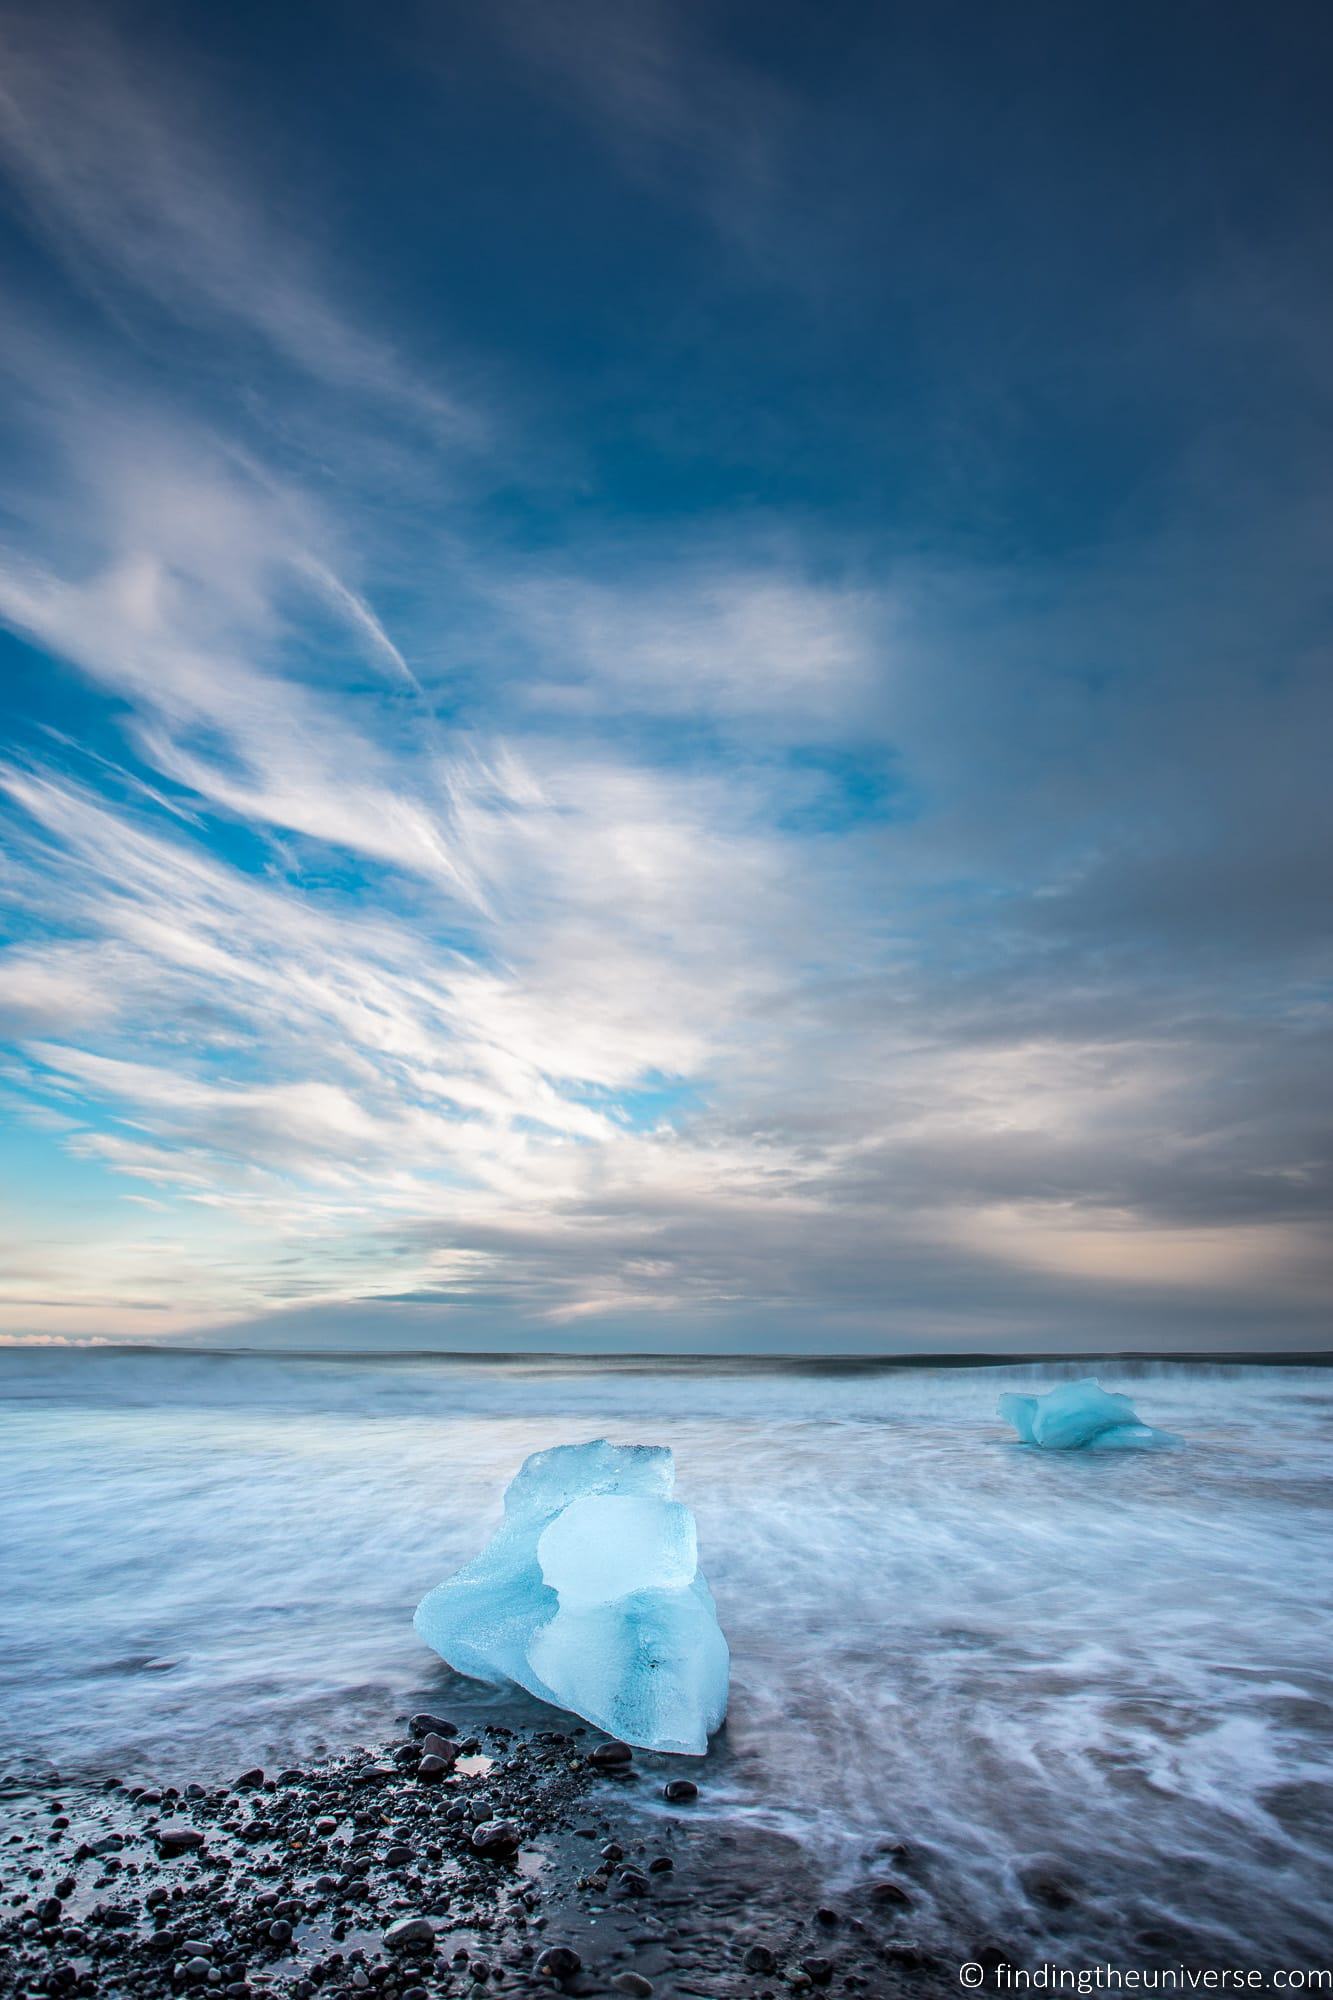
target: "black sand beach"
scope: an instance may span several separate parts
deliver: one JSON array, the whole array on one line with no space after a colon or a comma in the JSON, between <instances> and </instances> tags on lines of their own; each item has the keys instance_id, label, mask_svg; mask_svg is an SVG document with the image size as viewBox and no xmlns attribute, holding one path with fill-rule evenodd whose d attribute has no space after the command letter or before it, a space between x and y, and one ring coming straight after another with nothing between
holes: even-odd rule
<instances>
[{"instance_id":1,"label":"black sand beach","mask_svg":"<svg viewBox=\"0 0 1333 2000\"><path fill-rule=\"evenodd\" d=\"M882 1874L859 1891L856 1907L832 1907L817 1889L795 1844L758 1830L720 1829L696 1811L684 1760L630 1754L592 1730L469 1725L457 1716L414 1717L390 1743L301 1770L243 1772L228 1786L149 1787L55 1780L9 1793L0 1884L0 1991L9 1996L218 1995L220 2000L359 2000L431 2000L434 1995L535 1994L771 1997L804 1990L877 1994L955 1990L956 1974L913 1944L907 1855L885 1856ZM683 1783L686 1793L658 1818L635 1809L634 1793Z\"/></svg>"}]
</instances>

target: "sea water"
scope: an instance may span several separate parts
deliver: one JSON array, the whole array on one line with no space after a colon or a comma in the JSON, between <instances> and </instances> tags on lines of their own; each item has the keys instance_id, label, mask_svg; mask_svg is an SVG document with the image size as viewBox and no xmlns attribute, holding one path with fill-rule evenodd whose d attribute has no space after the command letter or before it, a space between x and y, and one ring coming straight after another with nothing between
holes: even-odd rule
<instances>
[{"instance_id":1,"label":"sea water","mask_svg":"<svg viewBox=\"0 0 1333 2000\"><path fill-rule=\"evenodd\" d=\"M0 1350L0 1476L5 1548L0 1634L0 1771L212 1779L383 1739L404 1710L448 1703L505 1719L516 1698L455 1681L412 1633L411 1612L421 1595L478 1549L496 1524L502 1488L529 1451L593 1437L671 1445L733 1657L731 1718L702 1767L700 1810L794 1835L834 1893L890 1873L911 1891L910 1934L943 1947L1058 1937L1064 1962L1154 1939L1243 1966L1328 1961L1333 1839L1333 1370L1180 1364L965 1368L696 1362L258 1357L94 1350ZM1022 1448L995 1414L998 1395L1092 1372L1131 1393L1143 1418L1185 1440L1162 1454L1049 1454Z\"/></svg>"}]
</instances>

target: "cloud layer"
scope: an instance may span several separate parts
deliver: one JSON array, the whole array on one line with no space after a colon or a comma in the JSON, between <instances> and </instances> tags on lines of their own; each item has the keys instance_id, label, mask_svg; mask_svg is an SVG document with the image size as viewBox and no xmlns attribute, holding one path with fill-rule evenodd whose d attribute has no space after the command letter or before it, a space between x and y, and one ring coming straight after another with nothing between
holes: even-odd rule
<instances>
[{"instance_id":1,"label":"cloud layer","mask_svg":"<svg viewBox=\"0 0 1333 2000\"><path fill-rule=\"evenodd\" d=\"M1330 491L1307 443L1310 263L1292 255L1258 300L1235 256L1143 297L1129 358L1078 349L1110 400L1174 396L1183 322L1198 314L1219 394L1176 438L1148 422L1128 465L1087 473L1075 537L1054 524L1033 485L1069 409L1020 422L1028 355L944 344L911 505L871 491L872 421L858 461L844 453L838 367L870 309L854 247L894 206L865 184L822 249L779 221L833 129L820 93L695 10L630 10L609 41L581 7L571 34L513 8L453 64L522 121L544 102L573 187L592 149L634 221L709 292L717 351L679 437L666 417L681 365L678 327L648 338L618 408L592 347L550 376L566 325L550 300L545 357L465 319L470 244L398 226L396 287L369 285L374 231L335 245L331 134L239 119L236 74L261 51L135 50L117 23L11 17L0 126L15 197L7 251L24 282L0 352L13 479L0 535L0 618L7 627L0 998L13 1237L0 1274L9 1337L199 1335L305 1344L850 1349L1314 1344L1327 1338L1329 1251L1328 655L1318 616ZM365 164L365 201L433 175L451 65L429 32L414 43L416 150ZM811 406L774 418L791 352L826 370L824 459L803 460ZM1238 421L1220 356L1242 336L1268 358L1274 390ZM450 357L414 289L427 258L458 266ZM719 409L744 348L755 372L743 435ZM954 511L961 449L982 497L966 534ZM863 159L865 103L849 98L848 159ZM998 399L986 423L965 415L983 375ZM265 171L305 160L274 204ZM362 50L388 77L401 47Z\"/></svg>"}]
</instances>

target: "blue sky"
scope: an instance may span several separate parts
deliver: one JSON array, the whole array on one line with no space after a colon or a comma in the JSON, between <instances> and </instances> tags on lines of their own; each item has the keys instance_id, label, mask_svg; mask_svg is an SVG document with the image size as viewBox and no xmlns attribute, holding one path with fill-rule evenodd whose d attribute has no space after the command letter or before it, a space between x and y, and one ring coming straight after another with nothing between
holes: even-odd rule
<instances>
[{"instance_id":1,"label":"blue sky","mask_svg":"<svg viewBox=\"0 0 1333 2000\"><path fill-rule=\"evenodd\" d=\"M1330 358L1330 16L1318 6L738 6L507 0L467 7L300 8L0 8L0 723L1 1328L6 1338L202 1338L298 1345L856 1350L1321 1345L1329 1333Z\"/></svg>"}]
</instances>

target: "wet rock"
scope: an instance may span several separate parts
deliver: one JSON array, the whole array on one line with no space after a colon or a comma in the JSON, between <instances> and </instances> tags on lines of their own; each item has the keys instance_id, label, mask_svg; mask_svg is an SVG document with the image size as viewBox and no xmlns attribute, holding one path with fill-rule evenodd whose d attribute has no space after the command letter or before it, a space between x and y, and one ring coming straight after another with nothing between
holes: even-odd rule
<instances>
[{"instance_id":1,"label":"wet rock","mask_svg":"<svg viewBox=\"0 0 1333 2000\"><path fill-rule=\"evenodd\" d=\"M1078 1900L1077 1893L1070 1882L1054 1870L1035 1868L1024 1871L1020 1878L1030 1899L1042 1907L1054 1911L1061 1911L1072 1907Z\"/></svg>"},{"instance_id":2,"label":"wet rock","mask_svg":"<svg viewBox=\"0 0 1333 2000\"><path fill-rule=\"evenodd\" d=\"M698 1785L690 1779L681 1778L671 1780L664 1786L663 1796L670 1803L688 1803L698 1798Z\"/></svg>"},{"instance_id":3,"label":"wet rock","mask_svg":"<svg viewBox=\"0 0 1333 2000\"><path fill-rule=\"evenodd\" d=\"M471 1845L476 1852L491 1858L500 1858L513 1854L520 1846L521 1834L518 1825L512 1820L498 1819L481 1822L472 1832Z\"/></svg>"},{"instance_id":4,"label":"wet rock","mask_svg":"<svg viewBox=\"0 0 1333 2000\"><path fill-rule=\"evenodd\" d=\"M422 1757L433 1756L452 1764L459 1754L458 1746L437 1732L431 1730L423 1738L420 1747Z\"/></svg>"},{"instance_id":5,"label":"wet rock","mask_svg":"<svg viewBox=\"0 0 1333 2000\"><path fill-rule=\"evenodd\" d=\"M649 1894L650 1886L648 1877L635 1867L626 1867L619 1870L615 1878L616 1889L623 1896L643 1896Z\"/></svg>"},{"instance_id":6,"label":"wet rock","mask_svg":"<svg viewBox=\"0 0 1333 2000\"><path fill-rule=\"evenodd\" d=\"M452 1761L433 1754L423 1756L415 1769L418 1779L428 1783L439 1782L452 1768Z\"/></svg>"},{"instance_id":7,"label":"wet rock","mask_svg":"<svg viewBox=\"0 0 1333 2000\"><path fill-rule=\"evenodd\" d=\"M162 1824L157 1830L157 1839L160 1853L167 1858L203 1848L205 1844L204 1834L197 1828L186 1823L170 1821Z\"/></svg>"},{"instance_id":8,"label":"wet rock","mask_svg":"<svg viewBox=\"0 0 1333 2000\"><path fill-rule=\"evenodd\" d=\"M290 1922L284 1918L279 1918L268 1924L267 1933L269 1941L276 1946L283 1947L290 1943L293 1935L293 1928Z\"/></svg>"},{"instance_id":9,"label":"wet rock","mask_svg":"<svg viewBox=\"0 0 1333 2000\"><path fill-rule=\"evenodd\" d=\"M558 1944L546 1948L536 1961L536 1971L545 1976L558 1979L570 1978L580 1971L582 1963L580 1955L569 1946Z\"/></svg>"},{"instance_id":10,"label":"wet rock","mask_svg":"<svg viewBox=\"0 0 1333 2000\"><path fill-rule=\"evenodd\" d=\"M762 1943L757 1942L750 1945L745 1952L744 1963L746 1970L755 1973L768 1975L777 1972L777 1957L770 1948Z\"/></svg>"},{"instance_id":11,"label":"wet rock","mask_svg":"<svg viewBox=\"0 0 1333 2000\"><path fill-rule=\"evenodd\" d=\"M397 1920L384 1932L383 1941L386 1949L393 1951L424 1945L433 1945L435 1937L435 1927L429 1919L419 1916L409 1916Z\"/></svg>"},{"instance_id":12,"label":"wet rock","mask_svg":"<svg viewBox=\"0 0 1333 2000\"><path fill-rule=\"evenodd\" d=\"M233 1790L255 1789L263 1786L264 1781L264 1773L262 1768L254 1767L237 1778L233 1786Z\"/></svg>"},{"instance_id":13,"label":"wet rock","mask_svg":"<svg viewBox=\"0 0 1333 2000\"><path fill-rule=\"evenodd\" d=\"M426 1712L421 1712L410 1717L409 1728L414 1736L423 1737L431 1732L444 1737L456 1737L459 1729L455 1723Z\"/></svg>"},{"instance_id":14,"label":"wet rock","mask_svg":"<svg viewBox=\"0 0 1333 2000\"><path fill-rule=\"evenodd\" d=\"M611 1982L613 1991L622 1995L636 1996L638 2000L650 2000L654 1992L653 1983L646 1977L632 1970L619 1973Z\"/></svg>"},{"instance_id":15,"label":"wet rock","mask_svg":"<svg viewBox=\"0 0 1333 2000\"><path fill-rule=\"evenodd\" d=\"M911 1906L912 1899L909 1893L899 1884L889 1879L882 1879L871 1884L868 1891L869 1899L874 1905L881 1908L900 1907L905 1908Z\"/></svg>"},{"instance_id":16,"label":"wet rock","mask_svg":"<svg viewBox=\"0 0 1333 2000\"><path fill-rule=\"evenodd\" d=\"M632 1762L633 1754L631 1746L618 1739L611 1739L595 1747L589 1754L588 1762L598 1769L609 1769L620 1768Z\"/></svg>"}]
</instances>

